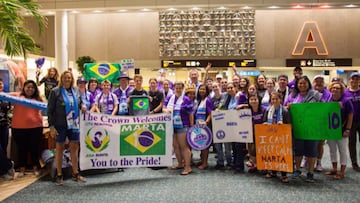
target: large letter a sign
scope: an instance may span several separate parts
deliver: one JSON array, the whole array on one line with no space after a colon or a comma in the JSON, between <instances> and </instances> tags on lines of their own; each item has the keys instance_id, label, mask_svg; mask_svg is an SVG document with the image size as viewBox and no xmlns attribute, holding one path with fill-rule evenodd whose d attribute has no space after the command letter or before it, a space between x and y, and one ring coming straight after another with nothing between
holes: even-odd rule
<instances>
[{"instance_id":1,"label":"large letter a sign","mask_svg":"<svg viewBox=\"0 0 360 203\"><path fill-rule=\"evenodd\" d=\"M319 29L317 23L313 21L307 21L309 22L305 22L300 33L292 53L294 55L303 55L305 50L311 48L316 50L318 56L319 55L328 55L328 51Z\"/></svg>"}]
</instances>

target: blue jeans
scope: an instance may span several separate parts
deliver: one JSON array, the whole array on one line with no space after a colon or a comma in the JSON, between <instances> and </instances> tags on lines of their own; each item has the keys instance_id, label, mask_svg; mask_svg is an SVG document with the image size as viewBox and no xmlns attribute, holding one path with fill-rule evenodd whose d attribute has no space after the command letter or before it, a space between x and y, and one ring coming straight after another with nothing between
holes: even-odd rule
<instances>
[{"instance_id":1,"label":"blue jeans","mask_svg":"<svg viewBox=\"0 0 360 203\"><path fill-rule=\"evenodd\" d=\"M217 154L218 156L217 161L217 165L224 165L224 159L223 144L225 145L225 154L226 160L228 165L232 165L232 155L231 153L232 143L219 143L215 143L215 146L217 150Z\"/></svg>"},{"instance_id":2,"label":"blue jeans","mask_svg":"<svg viewBox=\"0 0 360 203\"><path fill-rule=\"evenodd\" d=\"M244 143L240 143L236 142L235 144L234 142L234 166L235 170L239 170L243 171L244 169L244 158L245 154L244 149L246 148L246 144Z\"/></svg>"}]
</instances>

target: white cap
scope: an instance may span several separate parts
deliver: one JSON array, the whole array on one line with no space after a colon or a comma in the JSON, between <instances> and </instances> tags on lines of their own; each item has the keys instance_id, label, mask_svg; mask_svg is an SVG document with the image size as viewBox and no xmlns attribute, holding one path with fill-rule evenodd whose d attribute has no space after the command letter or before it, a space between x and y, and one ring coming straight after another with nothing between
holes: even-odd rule
<instances>
[{"instance_id":1,"label":"white cap","mask_svg":"<svg viewBox=\"0 0 360 203\"><path fill-rule=\"evenodd\" d=\"M217 73L216 78L221 78L222 80L223 76L222 74L218 74Z\"/></svg>"},{"instance_id":2,"label":"white cap","mask_svg":"<svg viewBox=\"0 0 360 203\"><path fill-rule=\"evenodd\" d=\"M324 76L320 75L315 75L317 76L314 76L313 80L319 79L320 78L324 80Z\"/></svg>"}]
</instances>

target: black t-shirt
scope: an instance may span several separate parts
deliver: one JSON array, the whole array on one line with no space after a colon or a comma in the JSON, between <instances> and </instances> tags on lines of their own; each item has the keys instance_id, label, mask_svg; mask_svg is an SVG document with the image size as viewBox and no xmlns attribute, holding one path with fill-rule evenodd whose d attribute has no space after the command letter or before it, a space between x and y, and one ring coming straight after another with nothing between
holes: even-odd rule
<instances>
[{"instance_id":1,"label":"black t-shirt","mask_svg":"<svg viewBox=\"0 0 360 203\"><path fill-rule=\"evenodd\" d=\"M10 102L0 100L0 125L5 126L3 125L8 125L8 113L11 108L11 106Z\"/></svg>"},{"instance_id":2,"label":"black t-shirt","mask_svg":"<svg viewBox=\"0 0 360 203\"><path fill-rule=\"evenodd\" d=\"M152 97L152 101L150 103L150 111L153 111L156 107L160 105L161 101L162 103L164 99L164 96L162 92L158 91L153 91L155 92L149 91L149 96ZM159 109L161 110L155 113L161 113L162 111L162 109Z\"/></svg>"},{"instance_id":3,"label":"black t-shirt","mask_svg":"<svg viewBox=\"0 0 360 203\"><path fill-rule=\"evenodd\" d=\"M130 96L148 96L148 95L147 91L143 90L143 89L139 91L135 89L132 89L134 90L130 92L129 95Z\"/></svg>"},{"instance_id":4,"label":"black t-shirt","mask_svg":"<svg viewBox=\"0 0 360 203\"><path fill-rule=\"evenodd\" d=\"M56 79L52 78L44 78L46 77L42 78L40 81L40 84L45 83L44 85L45 91L45 95L47 99L48 99L51 89L52 89L58 85L58 81Z\"/></svg>"}]
</instances>

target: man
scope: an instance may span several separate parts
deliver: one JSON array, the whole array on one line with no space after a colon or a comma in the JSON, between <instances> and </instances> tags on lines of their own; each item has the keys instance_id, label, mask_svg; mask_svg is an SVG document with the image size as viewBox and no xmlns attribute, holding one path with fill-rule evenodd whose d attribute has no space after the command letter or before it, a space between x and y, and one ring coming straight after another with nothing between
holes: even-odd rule
<instances>
[{"instance_id":1,"label":"man","mask_svg":"<svg viewBox=\"0 0 360 203\"><path fill-rule=\"evenodd\" d=\"M276 90L277 92L282 94L282 98L283 98L281 102L281 104L284 104L285 100L286 101L289 94L288 81L288 76L286 75L279 75L278 78L278 86Z\"/></svg>"},{"instance_id":2,"label":"man","mask_svg":"<svg viewBox=\"0 0 360 203\"><path fill-rule=\"evenodd\" d=\"M220 84L222 79L223 79L223 75L219 73L219 74L216 75L216 80L218 84Z\"/></svg>"},{"instance_id":3,"label":"man","mask_svg":"<svg viewBox=\"0 0 360 203\"><path fill-rule=\"evenodd\" d=\"M133 88L129 86L129 82L130 78L125 74L127 73L121 73L119 77L117 78L120 84L119 88L115 89L113 93L116 95L119 101L119 106L118 115L128 115L128 104L127 99L129 95L129 94L133 89Z\"/></svg>"},{"instance_id":4,"label":"man","mask_svg":"<svg viewBox=\"0 0 360 203\"><path fill-rule=\"evenodd\" d=\"M360 133L360 87L359 89L360 73L358 72L354 72L350 74L349 83L349 87L345 90L344 97L350 99L353 105L354 109L353 121L352 126L350 130L349 143L349 149L352 166L354 170L360 172L360 168L357 161L357 151L356 147L357 137Z\"/></svg>"},{"instance_id":5,"label":"man","mask_svg":"<svg viewBox=\"0 0 360 203\"><path fill-rule=\"evenodd\" d=\"M331 95L330 91L327 90L325 86L324 77L321 75L316 75L313 80L313 86L314 90L315 90L322 94L321 100L319 101L323 102L327 102L330 100L331 96ZM323 155L323 151L324 151L323 147L325 143L325 140L320 140L318 144L318 153L316 165L315 171L322 172L323 169L321 164L321 160Z\"/></svg>"},{"instance_id":6,"label":"man","mask_svg":"<svg viewBox=\"0 0 360 203\"><path fill-rule=\"evenodd\" d=\"M295 67L293 71L294 79L290 82L288 84L289 89L290 87L290 91L291 91L295 88L296 80L298 77L302 76L303 72L302 68L298 66L296 67Z\"/></svg>"},{"instance_id":7,"label":"man","mask_svg":"<svg viewBox=\"0 0 360 203\"><path fill-rule=\"evenodd\" d=\"M158 70L157 85L157 90L164 92L162 91L164 91L163 88L163 83L166 79L166 73L165 69L162 68ZM170 89L174 90L172 89L174 88L173 81L172 83L169 79L168 82L169 80Z\"/></svg>"}]
</instances>

